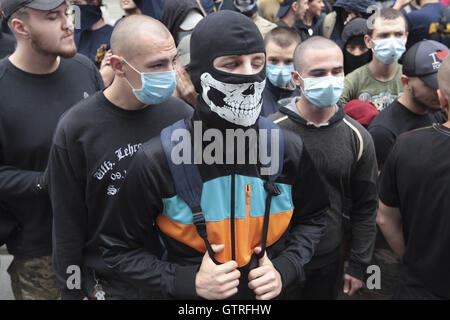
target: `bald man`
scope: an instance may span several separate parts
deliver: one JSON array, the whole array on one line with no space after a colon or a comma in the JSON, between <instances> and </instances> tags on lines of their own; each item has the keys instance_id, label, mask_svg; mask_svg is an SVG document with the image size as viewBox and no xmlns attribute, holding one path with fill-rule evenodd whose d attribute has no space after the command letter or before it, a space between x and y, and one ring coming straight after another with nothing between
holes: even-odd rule
<instances>
[{"instance_id":1,"label":"bald man","mask_svg":"<svg viewBox=\"0 0 450 320\"><path fill-rule=\"evenodd\" d=\"M105 209L118 192L127 172L130 161L143 143L154 136L158 135L163 128L180 119L190 116L192 112L191 107L180 100L171 96L176 85L175 62L177 51L174 41L168 30L158 21L143 15L134 15L122 19L113 32L111 42L112 54L110 62L115 74L114 80L111 86L76 105L60 119L55 135L49 163L50 195L54 213L54 239L53 264L62 293L63 299L136 299L144 297L139 292L109 275L103 264L95 244L96 233L102 223Z\"/></svg>"},{"instance_id":2,"label":"bald man","mask_svg":"<svg viewBox=\"0 0 450 320\"><path fill-rule=\"evenodd\" d=\"M293 296L302 299L335 299L335 285L339 276L340 257L339 250L343 235L343 223L349 219L352 230L352 248L348 267L345 271L345 279L344 292L351 296L362 287L362 282L365 278L367 266L371 260L376 232L375 218L376 212L376 193L375 182L377 171L374 146L369 133L357 122L345 114L343 108L338 102L343 89L344 80L343 57L341 49L332 41L323 37L312 37L298 46L294 53L294 61L295 71L292 71L292 77L296 85L301 88L302 96L293 98L290 103L280 108L279 112L269 117L282 128L295 132L301 137L327 187L331 205L327 213L327 227L310 263L305 266L306 274L306 281Z\"/></svg>"},{"instance_id":3,"label":"bald man","mask_svg":"<svg viewBox=\"0 0 450 320\"><path fill-rule=\"evenodd\" d=\"M378 187L379 197L379 207L377 217L377 222L386 239L393 250L403 262L399 287L394 295L393 299L450 299L450 293L450 183L450 120L442 125L435 124L431 126L411 131L398 137L396 143L387 159L380 175ZM438 71L439 97L441 107L447 114L450 110L450 59L446 58Z\"/></svg>"}]
</instances>

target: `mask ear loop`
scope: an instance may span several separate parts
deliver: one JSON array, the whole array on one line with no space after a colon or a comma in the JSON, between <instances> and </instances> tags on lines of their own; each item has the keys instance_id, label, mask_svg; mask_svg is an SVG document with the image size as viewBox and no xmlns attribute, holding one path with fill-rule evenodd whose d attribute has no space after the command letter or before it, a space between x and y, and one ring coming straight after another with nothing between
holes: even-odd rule
<instances>
[{"instance_id":1,"label":"mask ear loop","mask_svg":"<svg viewBox=\"0 0 450 320\"><path fill-rule=\"evenodd\" d=\"M296 74L301 78L299 79L303 79L302 80L305 85L305 79L301 76L297 70L294 70ZM297 86L299 87L301 91L301 95L304 96L304 90L301 86Z\"/></svg>"},{"instance_id":2,"label":"mask ear loop","mask_svg":"<svg viewBox=\"0 0 450 320\"><path fill-rule=\"evenodd\" d=\"M125 63L137 73L141 75L141 80L143 84L142 73L139 71L134 67L124 58L122 58ZM126 77L124 77L124 78L129 85L133 90L139 90L141 89L136 89L134 88Z\"/></svg>"}]
</instances>

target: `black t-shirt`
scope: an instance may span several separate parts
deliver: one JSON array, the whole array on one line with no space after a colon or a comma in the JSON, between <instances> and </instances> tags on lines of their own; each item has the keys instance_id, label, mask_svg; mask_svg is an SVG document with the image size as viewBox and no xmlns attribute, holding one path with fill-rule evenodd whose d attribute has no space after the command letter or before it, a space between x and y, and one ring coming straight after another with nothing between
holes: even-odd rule
<instances>
[{"instance_id":1,"label":"black t-shirt","mask_svg":"<svg viewBox=\"0 0 450 320\"><path fill-rule=\"evenodd\" d=\"M7 241L8 251L16 256L25 257L37 257L51 253L52 215L50 201L47 194L36 188L37 182L46 168L53 135L59 117L68 109L77 102L101 89L103 84L100 74L94 65L85 56L77 55L71 59L62 59L57 70L50 74L42 75L31 74L18 69L6 58L0 61L0 199L8 212L16 218L22 229Z\"/></svg>"},{"instance_id":2,"label":"black t-shirt","mask_svg":"<svg viewBox=\"0 0 450 320\"><path fill-rule=\"evenodd\" d=\"M76 45L77 43L78 52L86 56L98 66L99 68L106 52L110 49L110 39L113 31L113 27L109 25L106 25L96 30L86 30L80 33L80 30L76 31L75 37Z\"/></svg>"},{"instance_id":3,"label":"black t-shirt","mask_svg":"<svg viewBox=\"0 0 450 320\"><path fill-rule=\"evenodd\" d=\"M442 113L440 111L434 112L430 112L424 115L420 115L412 112L399 102L396 100L376 116L368 128L368 130L371 134L374 141L379 171L381 170L384 163L397 138L400 134L417 128L429 126L434 123L443 123Z\"/></svg>"},{"instance_id":4,"label":"black t-shirt","mask_svg":"<svg viewBox=\"0 0 450 320\"><path fill-rule=\"evenodd\" d=\"M434 3L428 3L424 5L418 10L413 11L405 16L408 22L408 30L409 32L407 42L407 50L416 43L424 39L431 39L432 33L437 32L438 27L443 16L445 6L438 2ZM450 45L450 40L448 31L448 28L445 28L444 35L440 42L448 46Z\"/></svg>"},{"instance_id":5,"label":"black t-shirt","mask_svg":"<svg viewBox=\"0 0 450 320\"><path fill-rule=\"evenodd\" d=\"M422 128L399 136L380 176L378 189L380 200L388 206L399 208L402 216L402 224L406 248L403 260L407 274L406 282L419 281L424 288L441 297L450 298L450 173L450 129L441 125L433 125L432 127Z\"/></svg>"},{"instance_id":6,"label":"black t-shirt","mask_svg":"<svg viewBox=\"0 0 450 320\"><path fill-rule=\"evenodd\" d=\"M56 130L49 162L50 195L53 207L55 239L56 243L54 251L54 268L62 288L66 288L66 268L70 265L81 265L86 264L98 270L104 269L99 252L91 246L83 252L86 244L94 235L99 228L106 208L114 199L127 172L130 161L144 142L159 134L162 129L179 120L191 116L193 109L181 100L172 97L162 104L148 106L143 109L132 111L119 108L108 101L102 91L87 99L82 101L65 114L61 119ZM63 290L63 297L75 297L82 292Z\"/></svg>"},{"instance_id":7,"label":"black t-shirt","mask_svg":"<svg viewBox=\"0 0 450 320\"><path fill-rule=\"evenodd\" d=\"M0 59L4 58L4 57L8 56L14 52L16 45L16 41L13 36L10 35L6 33L4 33L0 31Z\"/></svg>"}]
</instances>

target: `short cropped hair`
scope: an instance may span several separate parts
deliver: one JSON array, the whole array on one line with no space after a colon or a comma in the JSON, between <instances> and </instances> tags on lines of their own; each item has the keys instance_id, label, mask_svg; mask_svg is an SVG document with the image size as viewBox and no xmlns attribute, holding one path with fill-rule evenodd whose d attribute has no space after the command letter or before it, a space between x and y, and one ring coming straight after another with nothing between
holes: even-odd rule
<instances>
[{"instance_id":1,"label":"short cropped hair","mask_svg":"<svg viewBox=\"0 0 450 320\"><path fill-rule=\"evenodd\" d=\"M306 50L310 49L313 50L321 50L336 49L340 50L339 46L333 41L329 39L322 36L314 36L310 38L298 45L294 53L294 64L295 70L301 73L303 68L304 62L304 57Z\"/></svg>"},{"instance_id":2,"label":"short cropped hair","mask_svg":"<svg viewBox=\"0 0 450 320\"><path fill-rule=\"evenodd\" d=\"M376 10L374 14L370 17L369 17L368 21L372 21L372 25L368 24L367 33L371 38L373 34L375 20L378 18L382 18L386 20L394 20L400 17L402 17L404 21L405 25L405 30L407 33L408 29L408 23L404 15L398 10L391 8L383 8L380 10Z\"/></svg>"},{"instance_id":3,"label":"short cropped hair","mask_svg":"<svg viewBox=\"0 0 450 320\"><path fill-rule=\"evenodd\" d=\"M29 17L28 7L23 7L19 9L10 16L8 20L8 25L11 30L13 30L11 22L14 19L27 20Z\"/></svg>"},{"instance_id":4,"label":"short cropped hair","mask_svg":"<svg viewBox=\"0 0 450 320\"><path fill-rule=\"evenodd\" d=\"M293 44L298 45L301 41L299 34L291 28L280 26L275 28L268 32L264 38L264 40L266 47L269 42L274 42L278 46L282 48L287 48Z\"/></svg>"}]
</instances>

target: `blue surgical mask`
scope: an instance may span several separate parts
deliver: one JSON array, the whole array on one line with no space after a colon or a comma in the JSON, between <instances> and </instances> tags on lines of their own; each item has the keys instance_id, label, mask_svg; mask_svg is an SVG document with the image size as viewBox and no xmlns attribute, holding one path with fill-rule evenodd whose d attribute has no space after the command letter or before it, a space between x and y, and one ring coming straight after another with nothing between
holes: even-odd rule
<instances>
[{"instance_id":1,"label":"blue surgical mask","mask_svg":"<svg viewBox=\"0 0 450 320\"><path fill-rule=\"evenodd\" d=\"M133 90L133 92L138 100L145 104L153 105L161 103L165 101L171 96L175 89L177 85L176 74L175 70L162 72L144 73L137 70L124 59L123 59L132 69L141 75L142 87L141 89L134 89L128 80L125 78L128 83Z\"/></svg>"},{"instance_id":2,"label":"blue surgical mask","mask_svg":"<svg viewBox=\"0 0 450 320\"><path fill-rule=\"evenodd\" d=\"M387 65L391 64L399 60L405 51L406 49L405 45L405 41L399 38L389 38L387 39L372 40L375 44L374 53L378 60Z\"/></svg>"},{"instance_id":3,"label":"blue surgical mask","mask_svg":"<svg viewBox=\"0 0 450 320\"><path fill-rule=\"evenodd\" d=\"M270 64L266 64L266 74L268 79L273 85L277 87L284 88L288 85L291 80L291 71L294 71L294 65L280 66Z\"/></svg>"},{"instance_id":4,"label":"blue surgical mask","mask_svg":"<svg viewBox=\"0 0 450 320\"><path fill-rule=\"evenodd\" d=\"M303 96L314 105L320 108L326 108L334 106L339 100L342 94L344 87L344 77L338 77L330 76L322 77L306 78L304 79L299 75L304 82Z\"/></svg>"}]
</instances>

